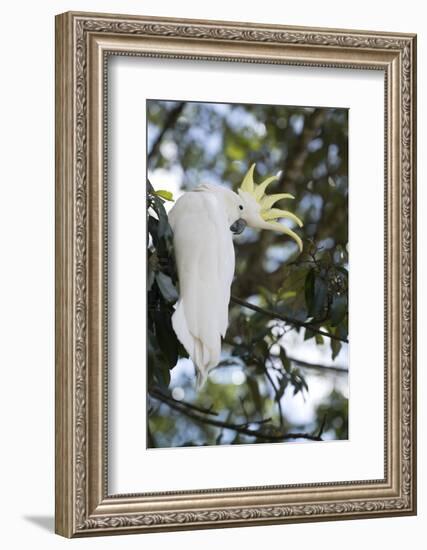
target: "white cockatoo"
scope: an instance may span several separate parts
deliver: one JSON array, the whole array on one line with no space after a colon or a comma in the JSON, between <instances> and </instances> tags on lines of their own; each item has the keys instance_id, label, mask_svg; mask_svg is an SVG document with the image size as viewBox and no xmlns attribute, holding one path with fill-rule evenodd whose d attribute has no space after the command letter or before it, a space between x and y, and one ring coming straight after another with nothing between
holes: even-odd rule
<instances>
[{"instance_id":1,"label":"white cockatoo","mask_svg":"<svg viewBox=\"0 0 427 550\"><path fill-rule=\"evenodd\" d=\"M201 387L206 380L209 370L220 362L221 338L225 336L228 325L228 310L230 298L230 291L235 269L235 257L232 234L239 234L247 227L279 231L293 238L302 251L302 241L295 232L276 220L285 217L302 226L301 220L290 212L272 207L280 199L294 199L292 195L284 193L265 195L266 188L277 176L269 177L257 186L253 181L255 163L246 174L237 193L219 185L203 184L191 191L185 193L178 199L168 215L173 234L173 241L179 281L179 297L172 319L173 329L196 367L197 386Z\"/></svg>"}]
</instances>

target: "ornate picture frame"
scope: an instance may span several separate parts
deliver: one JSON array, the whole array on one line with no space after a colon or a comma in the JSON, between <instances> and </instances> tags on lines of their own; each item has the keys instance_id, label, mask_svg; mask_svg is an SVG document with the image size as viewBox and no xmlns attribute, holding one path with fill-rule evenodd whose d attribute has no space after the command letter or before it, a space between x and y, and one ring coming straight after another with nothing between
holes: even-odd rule
<instances>
[{"instance_id":1,"label":"ornate picture frame","mask_svg":"<svg viewBox=\"0 0 427 550\"><path fill-rule=\"evenodd\" d=\"M229 22L203 21L69 12L56 17L56 510L56 533L68 537L256 525L297 522L408 515L416 514L416 186L416 36L411 34L288 27ZM207 490L117 495L108 493L108 433L106 307L106 176L107 59L110 55L217 61L295 65L302 67L329 67L383 71L385 80L384 116L385 126L384 158L385 166L385 268L386 290L385 330L385 420L384 479L373 480Z\"/></svg>"}]
</instances>

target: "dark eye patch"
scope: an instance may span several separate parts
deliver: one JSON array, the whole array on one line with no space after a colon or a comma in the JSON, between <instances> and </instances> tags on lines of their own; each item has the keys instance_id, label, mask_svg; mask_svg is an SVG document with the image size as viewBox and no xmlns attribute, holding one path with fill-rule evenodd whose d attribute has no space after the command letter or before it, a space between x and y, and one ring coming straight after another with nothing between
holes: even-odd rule
<instances>
[{"instance_id":1,"label":"dark eye patch","mask_svg":"<svg viewBox=\"0 0 427 550\"><path fill-rule=\"evenodd\" d=\"M239 209L242 210L243 210L243 206L241 205L239 205Z\"/></svg>"}]
</instances>

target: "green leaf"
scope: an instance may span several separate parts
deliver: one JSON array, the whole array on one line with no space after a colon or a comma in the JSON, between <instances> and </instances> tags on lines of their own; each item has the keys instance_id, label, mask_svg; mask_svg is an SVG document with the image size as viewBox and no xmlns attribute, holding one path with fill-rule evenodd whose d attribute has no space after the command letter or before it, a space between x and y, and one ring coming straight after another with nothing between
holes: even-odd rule
<instances>
[{"instance_id":1,"label":"green leaf","mask_svg":"<svg viewBox=\"0 0 427 550\"><path fill-rule=\"evenodd\" d=\"M254 354L258 356L262 361L264 361L268 358L269 354L269 347L265 340L259 340L254 343L253 350Z\"/></svg>"},{"instance_id":2,"label":"green leaf","mask_svg":"<svg viewBox=\"0 0 427 550\"><path fill-rule=\"evenodd\" d=\"M148 264L147 283L147 291L148 293L151 289L155 279L155 274L154 270L150 267L150 264Z\"/></svg>"},{"instance_id":3,"label":"green leaf","mask_svg":"<svg viewBox=\"0 0 427 550\"><path fill-rule=\"evenodd\" d=\"M282 364L283 367L287 373L290 373L291 365L291 363L288 357L287 356L285 349L282 347L280 349L280 357Z\"/></svg>"},{"instance_id":4,"label":"green leaf","mask_svg":"<svg viewBox=\"0 0 427 550\"><path fill-rule=\"evenodd\" d=\"M309 388L307 383L304 377L302 376L300 376L301 382L304 388L307 392L309 392Z\"/></svg>"},{"instance_id":5,"label":"green leaf","mask_svg":"<svg viewBox=\"0 0 427 550\"><path fill-rule=\"evenodd\" d=\"M276 391L275 398L276 402L280 401L280 400L283 396L285 391L288 384L288 377L285 375L279 379L279 385Z\"/></svg>"},{"instance_id":6,"label":"green leaf","mask_svg":"<svg viewBox=\"0 0 427 550\"><path fill-rule=\"evenodd\" d=\"M335 326L339 325L344 318L347 312L347 297L344 295L335 295L333 298L330 310L330 314L331 326Z\"/></svg>"},{"instance_id":7,"label":"green leaf","mask_svg":"<svg viewBox=\"0 0 427 550\"><path fill-rule=\"evenodd\" d=\"M317 336L315 335L318 333L313 332L311 329L307 328L305 330L304 337L304 341L310 339Z\"/></svg>"},{"instance_id":8,"label":"green leaf","mask_svg":"<svg viewBox=\"0 0 427 550\"><path fill-rule=\"evenodd\" d=\"M157 235L159 238L164 237L169 237L173 234L169 224L167 214L162 201L155 193L156 192L152 192L148 195L152 198L151 203L152 208L156 214L158 218L158 222Z\"/></svg>"},{"instance_id":9,"label":"green leaf","mask_svg":"<svg viewBox=\"0 0 427 550\"><path fill-rule=\"evenodd\" d=\"M327 289L328 291L327 281L321 273L317 273L313 267L307 274L305 281L305 295L307 308L309 316L316 318L323 315L327 300L328 294Z\"/></svg>"},{"instance_id":10,"label":"green leaf","mask_svg":"<svg viewBox=\"0 0 427 550\"><path fill-rule=\"evenodd\" d=\"M173 283L171 278L163 272L157 272L155 278L158 285L161 293L165 300L170 303L175 303L178 299L178 293Z\"/></svg>"},{"instance_id":11,"label":"green leaf","mask_svg":"<svg viewBox=\"0 0 427 550\"><path fill-rule=\"evenodd\" d=\"M176 365L178 358L178 344L175 333L172 326L171 319L171 313L167 308L153 313L155 325L157 341L162 354L166 359L168 364L168 368L171 369Z\"/></svg>"},{"instance_id":12,"label":"green leaf","mask_svg":"<svg viewBox=\"0 0 427 550\"><path fill-rule=\"evenodd\" d=\"M157 249L159 246L159 222L157 219L150 215L148 218L148 232L151 236L153 240L154 247Z\"/></svg>"},{"instance_id":13,"label":"green leaf","mask_svg":"<svg viewBox=\"0 0 427 550\"><path fill-rule=\"evenodd\" d=\"M157 213L159 217L159 226L158 231L159 237L166 237L171 235L172 233L169 223L167 215L162 203L158 209Z\"/></svg>"},{"instance_id":14,"label":"green leaf","mask_svg":"<svg viewBox=\"0 0 427 550\"><path fill-rule=\"evenodd\" d=\"M170 382L170 374L168 366L164 360L163 356L159 348L155 335L148 329L147 334L148 369L148 381L149 385L159 385L162 389L167 390Z\"/></svg>"},{"instance_id":15,"label":"green leaf","mask_svg":"<svg viewBox=\"0 0 427 550\"><path fill-rule=\"evenodd\" d=\"M348 320L347 313L344 318L340 324L336 327L336 333L340 338L347 339L348 337Z\"/></svg>"},{"instance_id":16,"label":"green leaf","mask_svg":"<svg viewBox=\"0 0 427 550\"><path fill-rule=\"evenodd\" d=\"M317 333L316 332L315 337L316 344L320 345L324 343L324 339L322 335Z\"/></svg>"},{"instance_id":17,"label":"green leaf","mask_svg":"<svg viewBox=\"0 0 427 550\"><path fill-rule=\"evenodd\" d=\"M169 368L165 368L164 364L160 363L161 368L157 369L156 374L156 379L159 385L162 389L166 390L169 388L170 380L170 372Z\"/></svg>"},{"instance_id":18,"label":"green leaf","mask_svg":"<svg viewBox=\"0 0 427 550\"><path fill-rule=\"evenodd\" d=\"M164 199L165 200L174 202L173 194L172 192L165 190L158 190L154 192L155 195Z\"/></svg>"},{"instance_id":19,"label":"green leaf","mask_svg":"<svg viewBox=\"0 0 427 550\"><path fill-rule=\"evenodd\" d=\"M312 305L311 315L314 317L318 317L322 315L324 311L326 303L327 297L327 283L325 279L320 275L316 275L314 283L314 295Z\"/></svg>"},{"instance_id":20,"label":"green leaf","mask_svg":"<svg viewBox=\"0 0 427 550\"><path fill-rule=\"evenodd\" d=\"M340 351L342 346L341 342L339 340L331 339L331 344L332 360L334 360L336 358Z\"/></svg>"},{"instance_id":21,"label":"green leaf","mask_svg":"<svg viewBox=\"0 0 427 550\"><path fill-rule=\"evenodd\" d=\"M291 371L291 377L290 381L291 383L294 387L293 395L297 395L300 392L304 393L303 392L303 390L309 391L308 385L307 384L299 369L295 368Z\"/></svg>"}]
</instances>

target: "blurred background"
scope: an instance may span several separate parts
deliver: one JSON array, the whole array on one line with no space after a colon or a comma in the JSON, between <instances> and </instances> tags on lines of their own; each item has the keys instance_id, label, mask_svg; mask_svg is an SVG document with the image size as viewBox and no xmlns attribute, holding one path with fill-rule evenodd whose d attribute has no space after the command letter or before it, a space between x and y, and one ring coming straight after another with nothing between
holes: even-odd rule
<instances>
[{"instance_id":1,"label":"blurred background","mask_svg":"<svg viewBox=\"0 0 427 550\"><path fill-rule=\"evenodd\" d=\"M150 447L170 447L348 439L348 113L346 109L263 105L226 104L148 100L147 109L148 341L148 442ZM255 181L259 183L268 176L278 174L278 181L269 185L268 194L283 192L294 194L295 200L284 200L275 205L295 213L305 222L302 229L291 226L303 238L304 248L300 255L294 240L280 233L247 229L235 239L236 267L230 306L230 325L223 345L221 362L211 373L201 392L195 389L194 366L175 336L170 321L179 290L173 256L172 237L166 214L180 195L202 183L213 183L237 190L248 168L256 162Z\"/></svg>"}]
</instances>

